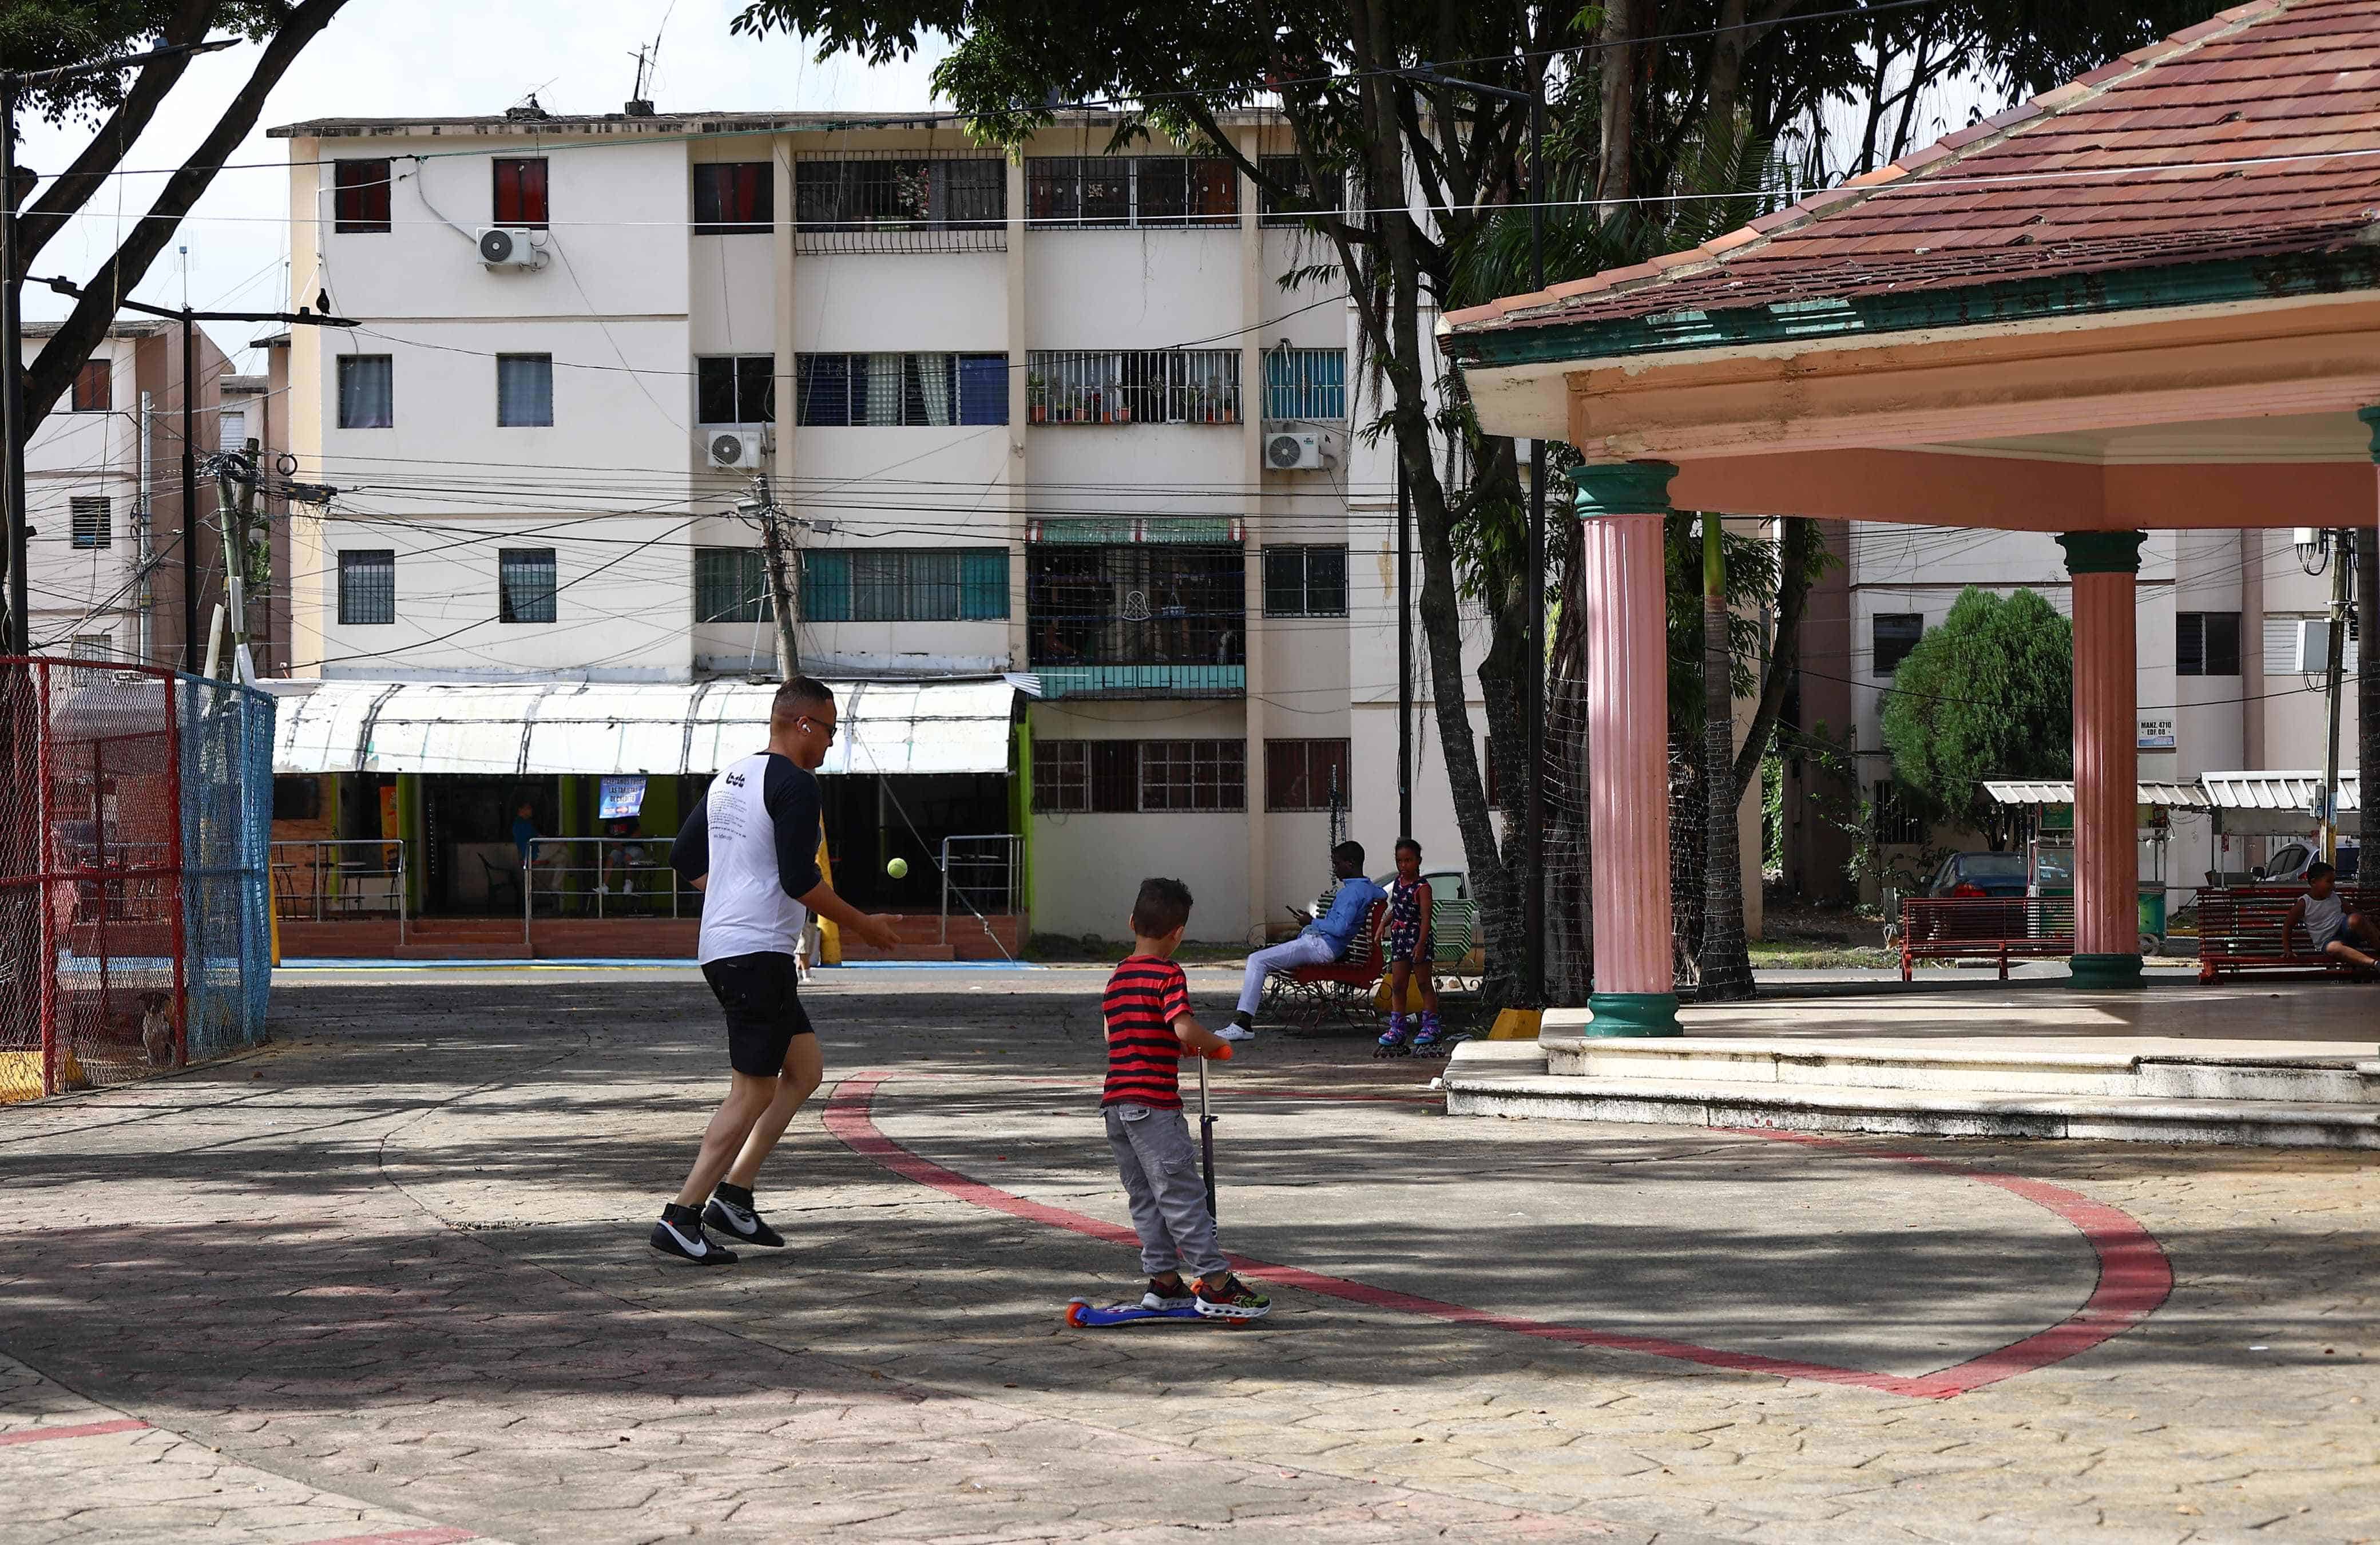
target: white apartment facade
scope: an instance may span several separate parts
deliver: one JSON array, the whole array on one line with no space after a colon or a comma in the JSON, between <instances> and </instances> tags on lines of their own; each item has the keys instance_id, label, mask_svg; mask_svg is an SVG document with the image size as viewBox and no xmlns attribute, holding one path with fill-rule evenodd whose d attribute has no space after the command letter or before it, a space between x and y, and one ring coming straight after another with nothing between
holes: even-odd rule
<instances>
[{"instance_id":1,"label":"white apartment facade","mask_svg":"<svg viewBox=\"0 0 2380 1545\"><path fill-rule=\"evenodd\" d=\"M795 522L799 665L834 682L1017 677L1021 687L1013 775L1030 845L1032 928L1115 937L1138 877L1177 874L1199 897L1194 937L1245 939L1325 884L1332 788L1383 870L1397 818L1396 539L1390 459L1349 431L1370 414L1344 292L1282 277L1330 258L1327 244L1270 210L1229 163L1155 143L1105 155L1111 119L1070 118L1009 158L934 116L618 116L320 121L273 130L291 144L294 303L327 303L358 328L292 330L288 430L301 477L342 493L291 522L291 672L333 681L570 682L681 687L780 669L758 525L735 510L762 472ZM1461 865L1427 697L1417 707L1416 823L1434 867ZM1251 157L1287 152L1279 125L1253 117L1230 127Z\"/></svg>"}]
</instances>

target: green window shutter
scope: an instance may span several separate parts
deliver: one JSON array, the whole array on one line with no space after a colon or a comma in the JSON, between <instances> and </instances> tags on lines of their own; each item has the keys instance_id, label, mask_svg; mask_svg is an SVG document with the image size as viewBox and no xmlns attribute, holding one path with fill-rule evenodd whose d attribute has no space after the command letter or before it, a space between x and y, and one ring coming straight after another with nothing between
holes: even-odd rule
<instances>
[{"instance_id":1,"label":"green window shutter","mask_svg":"<svg viewBox=\"0 0 2380 1545\"><path fill-rule=\"evenodd\" d=\"M850 554L842 552L812 550L804 554L802 564L802 617L803 621L839 622L851 620Z\"/></svg>"},{"instance_id":2,"label":"green window shutter","mask_svg":"<svg viewBox=\"0 0 2380 1545\"><path fill-rule=\"evenodd\" d=\"M965 549L961 555L961 617L965 620L1005 620L1010 614L1010 554L1005 548Z\"/></svg>"}]
</instances>

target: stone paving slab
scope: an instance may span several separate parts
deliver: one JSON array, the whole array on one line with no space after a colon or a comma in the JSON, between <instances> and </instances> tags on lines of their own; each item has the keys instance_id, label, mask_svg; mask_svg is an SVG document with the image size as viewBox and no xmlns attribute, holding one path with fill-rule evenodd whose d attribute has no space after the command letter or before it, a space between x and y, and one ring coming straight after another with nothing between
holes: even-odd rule
<instances>
[{"instance_id":1,"label":"stone paving slab","mask_svg":"<svg viewBox=\"0 0 2380 1545\"><path fill-rule=\"evenodd\" d=\"M672 1538L1168 1540L1216 1534L1322 1542L1451 1537L1699 1540L2380 1539L2380 1433L2373 1420L2380 1307L2369 1283L2380 1166L2356 1155L2147 1151L2102 1144L1893 1143L2066 1186L2141 1219L2175 1262L2174 1296L2144 1324L2084 1356L1943 1402L1541 1342L1285 1289L1264 1330L1088 1336L1056 1322L1064 1296L1130 1280L1129 1252L930 1191L850 1150L806 1113L762 1184L793 1248L709 1273L662 1262L641 1238L721 1087L712 1011L698 983L556 973L517 983L455 974L375 987L319 978L275 996L285 1042L242 1064L0 1114L0 1162L18 1205L0 1231L0 1347L100 1403L223 1449L222 1460L407 1517L523 1541ZM1577 1280L1667 1269L1696 1312L1808 1320L1796 1334L1842 1339L1854 1319L1889 1320L1874 1350L1912 1354L1930 1336L1970 1344L1973 1325L1929 1321L1922 1272L1886 1255L1847 1271L1827 1242L1937 1196L1862 1154L1812 1155L1766 1179L1735 1137L1653 1129L1495 1140L1414 1108L1348 1097L1232 1115L1249 1210L1226 1227L1275 1230L1279 1254L1312 1269L1370 1270L1397 1252L1330 1235L1343 1220L1378 1242L1400 1216L1431 1231L1439 1296L1551 1314L1566 1292L1502 1260L1497 1201L1523 1232L1626 1219L1630 1242L1575 1260ZM953 1163L1019 1165L1074 1206L1120 1222L1121 1198L1097 1177L1097 1118L1052 1077L1086 1079L1097 1064L1096 979L1055 972L985 982L854 971L813 995L832 1070L889 1069L888 1120ZM2071 1274L2050 1231L1942 1199L1917 1266L1959 1265L1989 1312L2008 1320ZM1230 1070L1237 1087L1409 1098L1431 1070L1372 1063L1360 1044L1266 1040ZM1763 1216L1768 1195L1799 1200L1808 1273L1791 1271L1792 1210ZM1633 1242L1666 1223L1672 1248L1658 1261ZM1571 1194L1626 1198L1605 1212L1557 1201ZM0 1540L60 1538L5 1517Z\"/></svg>"}]
</instances>

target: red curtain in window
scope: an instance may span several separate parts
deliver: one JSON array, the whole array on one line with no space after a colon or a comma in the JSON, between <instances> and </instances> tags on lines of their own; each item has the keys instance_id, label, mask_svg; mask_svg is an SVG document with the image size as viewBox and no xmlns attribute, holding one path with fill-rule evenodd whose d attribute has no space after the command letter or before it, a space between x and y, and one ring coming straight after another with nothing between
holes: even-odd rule
<instances>
[{"instance_id":1,"label":"red curtain in window","mask_svg":"<svg viewBox=\"0 0 2380 1545\"><path fill-rule=\"evenodd\" d=\"M721 222L726 224L763 224L769 219L763 205L763 183L771 169L769 164L744 163L722 167L719 185Z\"/></svg>"},{"instance_id":2,"label":"red curtain in window","mask_svg":"<svg viewBox=\"0 0 2380 1545\"><path fill-rule=\"evenodd\" d=\"M342 160L334 167L334 229L339 233L384 232L390 228L390 163L384 159Z\"/></svg>"},{"instance_id":3,"label":"red curtain in window","mask_svg":"<svg viewBox=\"0 0 2380 1545\"><path fill-rule=\"evenodd\" d=\"M548 224L547 162L542 159L501 159L494 162L494 223L499 225L543 227Z\"/></svg>"}]
</instances>

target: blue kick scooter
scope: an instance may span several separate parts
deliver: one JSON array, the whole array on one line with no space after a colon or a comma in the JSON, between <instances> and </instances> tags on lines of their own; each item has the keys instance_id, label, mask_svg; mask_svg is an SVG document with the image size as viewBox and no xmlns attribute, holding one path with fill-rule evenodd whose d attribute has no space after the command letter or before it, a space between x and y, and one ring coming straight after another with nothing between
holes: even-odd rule
<instances>
[{"instance_id":1,"label":"blue kick scooter","mask_svg":"<svg viewBox=\"0 0 2380 1545\"><path fill-rule=\"evenodd\" d=\"M1123 1302L1100 1307L1080 1297L1069 1301L1065 1313L1066 1323L1076 1328L1098 1329L1155 1321L1191 1321L1204 1324L1245 1327L1255 1322L1247 1320L1202 1315L1194 1305L1170 1309L1151 1309L1137 1302ZM1214 1174L1214 1119L1209 1109L1207 1055L1198 1059L1202 1168L1209 1216L1218 1219ZM1232 1052L1228 1043L1213 1054L1216 1060L1227 1060Z\"/></svg>"}]
</instances>

